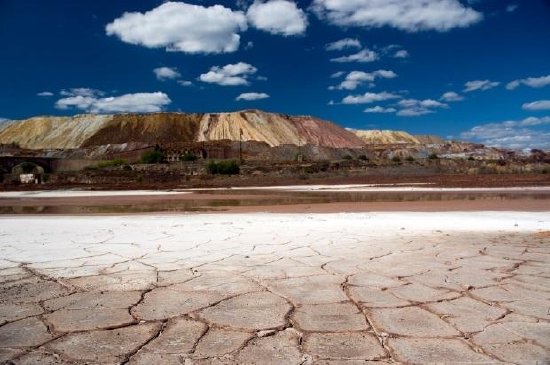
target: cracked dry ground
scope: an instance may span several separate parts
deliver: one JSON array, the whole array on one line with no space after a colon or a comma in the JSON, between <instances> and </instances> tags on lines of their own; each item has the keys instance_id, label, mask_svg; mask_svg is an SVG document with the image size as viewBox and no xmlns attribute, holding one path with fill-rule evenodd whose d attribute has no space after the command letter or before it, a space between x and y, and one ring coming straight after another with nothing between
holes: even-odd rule
<instances>
[{"instance_id":1,"label":"cracked dry ground","mask_svg":"<svg viewBox=\"0 0 550 365\"><path fill-rule=\"evenodd\" d=\"M547 363L550 359L550 236L546 233L427 231L377 229L367 215L311 216L214 216L148 217L24 218L3 221L0 230L0 361L11 364L234 364L354 364L368 361L416 363L438 362L515 363Z\"/></svg>"}]
</instances>

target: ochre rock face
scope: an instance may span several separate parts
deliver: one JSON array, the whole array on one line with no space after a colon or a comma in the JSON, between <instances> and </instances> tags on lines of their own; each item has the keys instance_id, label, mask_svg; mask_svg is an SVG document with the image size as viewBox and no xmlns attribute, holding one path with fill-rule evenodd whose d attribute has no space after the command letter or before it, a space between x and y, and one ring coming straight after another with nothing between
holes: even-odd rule
<instances>
[{"instance_id":1,"label":"ochre rock face","mask_svg":"<svg viewBox=\"0 0 550 365\"><path fill-rule=\"evenodd\" d=\"M402 131L380 130L355 130L354 132L361 140L367 144L397 144L401 143L418 144L422 144L417 138L410 134L406 132Z\"/></svg>"},{"instance_id":2,"label":"ochre rock face","mask_svg":"<svg viewBox=\"0 0 550 365\"><path fill-rule=\"evenodd\" d=\"M0 130L0 144L17 143L21 148L38 149L46 149L50 148L63 149L71 149L78 148L105 126L112 118L112 116L106 115L79 115L72 117L36 117L21 121L16 122L12 122L6 127Z\"/></svg>"},{"instance_id":3,"label":"ochre rock face","mask_svg":"<svg viewBox=\"0 0 550 365\"><path fill-rule=\"evenodd\" d=\"M284 115L252 110L232 113L202 114L170 113L98 115L79 115L72 117L37 117L11 123L0 130L0 144L17 143L21 148L36 149L71 149L111 144L136 143L158 144L186 142L224 140L222 139L265 142L272 147L287 144L310 144L338 148L362 148L366 144L354 134L334 124L311 117L293 117Z\"/></svg>"}]
</instances>

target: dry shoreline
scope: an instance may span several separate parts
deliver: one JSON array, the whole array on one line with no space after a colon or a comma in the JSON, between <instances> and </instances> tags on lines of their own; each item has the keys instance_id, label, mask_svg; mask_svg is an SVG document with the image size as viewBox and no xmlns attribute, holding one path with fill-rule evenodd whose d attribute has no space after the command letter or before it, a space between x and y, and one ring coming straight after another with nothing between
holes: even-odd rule
<instances>
[{"instance_id":1,"label":"dry shoreline","mask_svg":"<svg viewBox=\"0 0 550 365\"><path fill-rule=\"evenodd\" d=\"M1 216L0 252L0 362L16 363L103 364L111 363L146 364L216 363L223 364L322 364L328 357L332 361L381 361L389 363L496 363L545 362L550 352L548 303L550 290L547 279L550 260L550 213L502 212L391 213L352 214L223 214L157 215L106 217L41 217Z\"/></svg>"}]
</instances>

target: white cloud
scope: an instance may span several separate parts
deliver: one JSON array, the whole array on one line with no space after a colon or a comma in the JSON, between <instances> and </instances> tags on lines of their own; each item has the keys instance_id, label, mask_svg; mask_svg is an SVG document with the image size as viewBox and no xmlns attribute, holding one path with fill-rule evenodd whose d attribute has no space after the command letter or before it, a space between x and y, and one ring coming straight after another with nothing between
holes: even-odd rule
<instances>
[{"instance_id":1,"label":"white cloud","mask_svg":"<svg viewBox=\"0 0 550 365\"><path fill-rule=\"evenodd\" d=\"M543 128L550 123L550 116L539 118L531 117L518 121L511 120L498 123L490 123L476 126L465 132L461 133L461 138L484 144L490 146L511 148L515 149L536 148L550 149L550 130Z\"/></svg>"},{"instance_id":2,"label":"white cloud","mask_svg":"<svg viewBox=\"0 0 550 365\"><path fill-rule=\"evenodd\" d=\"M44 91L42 92L37 93L37 96L47 97L55 95L51 92L47 91Z\"/></svg>"},{"instance_id":3,"label":"white cloud","mask_svg":"<svg viewBox=\"0 0 550 365\"><path fill-rule=\"evenodd\" d=\"M265 99L271 97L267 94L265 93L261 93L252 92L248 93L243 93L239 95L236 99L237 101L242 100L251 101Z\"/></svg>"},{"instance_id":4,"label":"white cloud","mask_svg":"<svg viewBox=\"0 0 550 365\"><path fill-rule=\"evenodd\" d=\"M258 29L266 31L273 34L278 34L287 36L303 34L308 26L308 22L306 14L302 10L298 8L294 2L285 0L270 0L266 2L256 1L250 6L247 12L248 19L251 25Z\"/></svg>"},{"instance_id":5,"label":"white cloud","mask_svg":"<svg viewBox=\"0 0 550 365\"><path fill-rule=\"evenodd\" d=\"M534 111L550 110L550 100L539 100L541 101L536 101L528 103L523 104L522 108L525 110Z\"/></svg>"},{"instance_id":6,"label":"white cloud","mask_svg":"<svg viewBox=\"0 0 550 365\"><path fill-rule=\"evenodd\" d=\"M329 77L334 78L338 78L344 75L346 73L343 71L339 71L334 73Z\"/></svg>"},{"instance_id":7,"label":"white cloud","mask_svg":"<svg viewBox=\"0 0 550 365\"><path fill-rule=\"evenodd\" d=\"M513 4L511 4L507 6L506 9L507 12L515 12L517 10L518 6L519 5Z\"/></svg>"},{"instance_id":8,"label":"white cloud","mask_svg":"<svg viewBox=\"0 0 550 365\"><path fill-rule=\"evenodd\" d=\"M146 13L134 12L127 12L106 26L106 34L114 35L127 43L144 46L148 48L164 48L169 51L175 51L189 53L223 53L234 52L239 48L240 40L239 32L247 30L247 19L242 11L234 11L221 5L207 7L179 2L166 2Z\"/></svg>"},{"instance_id":9,"label":"white cloud","mask_svg":"<svg viewBox=\"0 0 550 365\"><path fill-rule=\"evenodd\" d=\"M361 48L361 44L359 40L350 38L346 38L327 44L326 43L325 49L328 51L339 51L345 49L351 48L355 48L359 49Z\"/></svg>"},{"instance_id":10,"label":"white cloud","mask_svg":"<svg viewBox=\"0 0 550 365\"><path fill-rule=\"evenodd\" d=\"M398 116L419 116L433 113L436 112L432 109L441 108L447 108L448 105L435 100L429 99L420 100L414 99L406 99L404 100L400 100L398 104L401 109L397 113Z\"/></svg>"},{"instance_id":11,"label":"white cloud","mask_svg":"<svg viewBox=\"0 0 550 365\"><path fill-rule=\"evenodd\" d=\"M464 100L464 97L457 93L452 91L448 91L450 92L446 92L441 96L440 100L446 101L447 102L453 102L460 101Z\"/></svg>"},{"instance_id":12,"label":"white cloud","mask_svg":"<svg viewBox=\"0 0 550 365\"><path fill-rule=\"evenodd\" d=\"M153 93L141 93L125 94L120 96L100 98L96 96L91 96L75 95L59 99L55 104L56 108L64 110L73 108L82 110L93 113L139 112L157 112L162 111L163 107L171 103L170 98L164 93L158 91Z\"/></svg>"},{"instance_id":13,"label":"white cloud","mask_svg":"<svg viewBox=\"0 0 550 365\"><path fill-rule=\"evenodd\" d=\"M338 57L330 60L333 62L345 63L352 62L356 62L365 63L372 62L377 60L379 56L376 52L368 49L364 49L356 53L351 55Z\"/></svg>"},{"instance_id":14,"label":"white cloud","mask_svg":"<svg viewBox=\"0 0 550 365\"><path fill-rule=\"evenodd\" d=\"M318 17L326 20L332 24L344 27L354 26L367 27L381 27L388 26L411 32L427 30L446 31L459 27L467 27L480 21L483 17L482 13L464 5L459 0L314 0L311 7Z\"/></svg>"},{"instance_id":15,"label":"white cloud","mask_svg":"<svg viewBox=\"0 0 550 365\"><path fill-rule=\"evenodd\" d=\"M153 69L154 74L155 74L157 79L161 81L178 78L181 76L177 69L178 68L164 67L161 67Z\"/></svg>"},{"instance_id":16,"label":"white cloud","mask_svg":"<svg viewBox=\"0 0 550 365\"><path fill-rule=\"evenodd\" d=\"M200 75L199 80L206 83L212 83L224 86L228 86L249 85L248 77L256 73L258 69L251 65L243 62L240 62L236 64L229 64L222 67L218 66L212 67L209 72Z\"/></svg>"},{"instance_id":17,"label":"white cloud","mask_svg":"<svg viewBox=\"0 0 550 365\"><path fill-rule=\"evenodd\" d=\"M410 55L408 51L406 50L399 50L395 52L393 56L395 58L408 58Z\"/></svg>"},{"instance_id":18,"label":"white cloud","mask_svg":"<svg viewBox=\"0 0 550 365\"><path fill-rule=\"evenodd\" d=\"M541 88L550 85L550 75L545 76L537 77L529 77L524 79L520 79L509 82L506 87L509 90L513 90L520 86L520 85L524 85L533 88Z\"/></svg>"},{"instance_id":19,"label":"white cloud","mask_svg":"<svg viewBox=\"0 0 550 365\"><path fill-rule=\"evenodd\" d=\"M365 104L382 101L400 98L401 96L391 93L386 92L374 93L368 92L362 95L349 95L342 99L342 104Z\"/></svg>"},{"instance_id":20,"label":"white cloud","mask_svg":"<svg viewBox=\"0 0 550 365\"><path fill-rule=\"evenodd\" d=\"M481 90L482 91L488 90L498 86L501 83L488 80L476 80L474 81L469 81L465 83L465 87L464 92L469 92Z\"/></svg>"},{"instance_id":21,"label":"white cloud","mask_svg":"<svg viewBox=\"0 0 550 365\"><path fill-rule=\"evenodd\" d=\"M366 82L372 82L379 78L384 78L389 79L397 77L396 73L390 70L378 70L371 73L360 71L353 71L347 74L345 78L339 85L330 87L329 89L348 90L355 90L357 87Z\"/></svg>"},{"instance_id":22,"label":"white cloud","mask_svg":"<svg viewBox=\"0 0 550 365\"><path fill-rule=\"evenodd\" d=\"M365 109L364 112L367 113L395 113L396 111L396 109L392 107L386 108L385 108L381 106L376 106L374 107Z\"/></svg>"},{"instance_id":23,"label":"white cloud","mask_svg":"<svg viewBox=\"0 0 550 365\"><path fill-rule=\"evenodd\" d=\"M178 80L177 82L182 86L189 87L187 86L191 86L194 84L190 81L186 80Z\"/></svg>"},{"instance_id":24,"label":"white cloud","mask_svg":"<svg viewBox=\"0 0 550 365\"><path fill-rule=\"evenodd\" d=\"M74 96L91 97L95 97L102 96L105 94L103 91L95 89L89 88L72 88L70 89L64 89L60 91L60 95L65 96Z\"/></svg>"}]
</instances>

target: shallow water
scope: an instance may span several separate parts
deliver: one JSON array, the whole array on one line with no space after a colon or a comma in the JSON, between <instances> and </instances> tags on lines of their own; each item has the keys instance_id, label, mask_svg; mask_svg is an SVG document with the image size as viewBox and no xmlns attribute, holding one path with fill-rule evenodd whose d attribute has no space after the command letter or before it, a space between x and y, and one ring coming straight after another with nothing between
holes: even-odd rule
<instances>
[{"instance_id":1,"label":"shallow water","mask_svg":"<svg viewBox=\"0 0 550 365\"><path fill-rule=\"evenodd\" d=\"M317 204L359 203L366 203L362 206L368 212L370 203L383 203L440 202L444 205L452 208L453 202L457 202L506 203L544 201L550 209L550 192L415 192L289 192L258 190L215 190L202 190L189 195L175 196L171 199L157 198L150 196L137 196L121 201L116 197L106 199L89 198L83 199L69 198L52 200L47 198L30 200L20 198L0 199L0 214L128 214L151 213L201 212L220 212L227 211L237 208L249 208L253 211L256 206L263 211L268 207L289 207L301 205L308 205L313 207Z\"/></svg>"}]
</instances>

